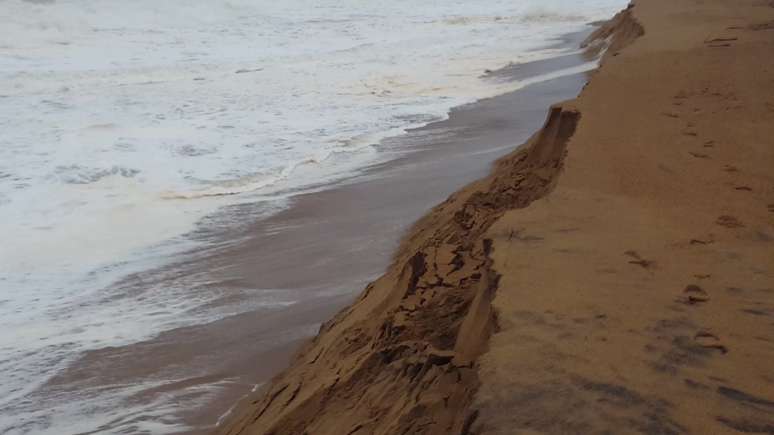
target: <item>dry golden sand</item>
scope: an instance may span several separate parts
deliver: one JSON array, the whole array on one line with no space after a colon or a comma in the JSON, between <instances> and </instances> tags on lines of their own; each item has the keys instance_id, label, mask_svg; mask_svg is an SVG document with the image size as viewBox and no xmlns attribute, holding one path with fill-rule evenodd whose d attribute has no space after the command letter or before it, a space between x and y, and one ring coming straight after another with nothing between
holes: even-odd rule
<instances>
[{"instance_id":1,"label":"dry golden sand","mask_svg":"<svg viewBox=\"0 0 774 435\"><path fill-rule=\"evenodd\" d=\"M480 359L481 386L476 401L481 433L685 433L708 434L741 432L774 433L774 197L774 6L758 1L640 1L633 9L634 18L645 26L645 35L615 56L609 57L574 106L583 116L571 140L556 190L527 208L506 213L488 232L494 241L494 269L503 274L494 303L501 330L490 338L490 351Z\"/></svg>"},{"instance_id":2,"label":"dry golden sand","mask_svg":"<svg viewBox=\"0 0 774 435\"><path fill-rule=\"evenodd\" d=\"M237 408L219 434L421 434L638 433L663 434L774 433L774 4L759 0L641 0L597 33L615 38L603 64L579 98L552 109L545 127L518 151L498 161L491 175L461 190L420 220L404 241L387 273L368 287L358 301L325 324L287 370Z\"/></svg>"}]
</instances>

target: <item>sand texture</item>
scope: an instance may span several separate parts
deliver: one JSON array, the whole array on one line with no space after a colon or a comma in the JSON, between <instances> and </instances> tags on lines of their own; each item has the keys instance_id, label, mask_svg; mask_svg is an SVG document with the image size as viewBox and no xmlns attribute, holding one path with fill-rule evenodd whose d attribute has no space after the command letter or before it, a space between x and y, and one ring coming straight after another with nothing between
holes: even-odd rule
<instances>
[{"instance_id":1,"label":"sand texture","mask_svg":"<svg viewBox=\"0 0 774 435\"><path fill-rule=\"evenodd\" d=\"M520 149L498 161L491 174L456 193L417 222L396 253L392 266L351 305L321 327L320 334L303 348L289 368L238 407L218 432L225 434L477 434L632 433L667 434L774 433L774 3L758 0L642 0L596 32L596 38L613 38L602 65L578 99L551 108L544 128Z\"/></svg>"}]
</instances>

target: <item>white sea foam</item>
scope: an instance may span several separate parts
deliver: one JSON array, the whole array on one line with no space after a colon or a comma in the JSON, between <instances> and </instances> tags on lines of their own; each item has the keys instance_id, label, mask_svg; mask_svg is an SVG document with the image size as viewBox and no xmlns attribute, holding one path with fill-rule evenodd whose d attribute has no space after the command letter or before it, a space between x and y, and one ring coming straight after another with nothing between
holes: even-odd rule
<instances>
[{"instance_id":1,"label":"white sea foam","mask_svg":"<svg viewBox=\"0 0 774 435\"><path fill-rule=\"evenodd\" d=\"M99 398L71 398L44 419L31 399L40 386L85 350L136 342L171 328L199 323L251 309L256 305L205 309L218 293L202 283L206 276L175 277L163 283L148 283L139 295L112 283L129 273L162 264L175 252L195 246L196 241L185 237L204 216L233 203L264 200L275 209L282 207L283 193L350 176L365 165L393 157L373 147L380 139L446 116L449 108L529 84L480 79L484 70L560 54L560 49L547 48L555 37L581 29L588 22L608 17L625 5L625 0L494 0L445 2L330 0L134 0L60 0L50 1L0 0L0 269L0 433L71 433L95 429L106 420L148 411L132 410L123 416L89 413ZM267 289L255 298L255 304L289 304ZM162 433L161 427L145 427L136 432ZM577 73L593 64L554 74ZM91 415L85 423L77 415Z\"/></svg>"}]
</instances>

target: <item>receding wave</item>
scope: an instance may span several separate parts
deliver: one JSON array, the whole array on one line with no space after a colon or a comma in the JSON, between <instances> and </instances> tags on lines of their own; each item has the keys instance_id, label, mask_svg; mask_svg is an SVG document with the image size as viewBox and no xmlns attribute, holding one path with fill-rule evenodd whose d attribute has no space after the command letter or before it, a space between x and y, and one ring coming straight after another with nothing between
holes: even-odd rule
<instances>
[{"instance_id":1,"label":"receding wave","mask_svg":"<svg viewBox=\"0 0 774 435\"><path fill-rule=\"evenodd\" d=\"M55 171L55 176L63 182L69 184L89 184L97 182L109 176L118 176L126 178L132 178L141 172L137 169L114 165L108 168L90 168L77 165L68 165L66 166L58 166Z\"/></svg>"},{"instance_id":2,"label":"receding wave","mask_svg":"<svg viewBox=\"0 0 774 435\"><path fill-rule=\"evenodd\" d=\"M292 163L268 173L251 174L234 179L224 180L204 181L206 187L187 191L169 191L162 193L161 198L169 200L182 200L215 197L230 196L260 191L279 186L284 181L289 179L295 172L303 167L319 169L319 166L335 155L339 154L360 152L378 142L380 138L390 134L385 133L381 135L360 135L346 141L342 141L340 145L332 147L321 155L313 157L308 157ZM329 169L335 171L335 163Z\"/></svg>"},{"instance_id":3,"label":"receding wave","mask_svg":"<svg viewBox=\"0 0 774 435\"><path fill-rule=\"evenodd\" d=\"M296 168L303 165L308 165L320 163L316 160L310 158L283 168L275 174L255 174L246 176L231 180L215 181L211 181L207 187L202 189L197 190L173 192L166 192L161 195L163 199L194 199L211 197L228 196L258 191L275 185L281 181L287 179Z\"/></svg>"},{"instance_id":4,"label":"receding wave","mask_svg":"<svg viewBox=\"0 0 774 435\"><path fill-rule=\"evenodd\" d=\"M537 9L529 12L523 16L519 17L519 21L526 23L532 22L543 23L554 23L573 22L586 21L587 17L577 14L569 14Z\"/></svg>"},{"instance_id":5,"label":"receding wave","mask_svg":"<svg viewBox=\"0 0 774 435\"><path fill-rule=\"evenodd\" d=\"M506 15L486 16L458 16L446 18L441 21L445 24L459 26L475 25L498 24L507 24L537 22L538 23L555 23L583 21L587 19L585 16L578 14L571 14L554 11L537 7L522 14L505 16Z\"/></svg>"}]
</instances>

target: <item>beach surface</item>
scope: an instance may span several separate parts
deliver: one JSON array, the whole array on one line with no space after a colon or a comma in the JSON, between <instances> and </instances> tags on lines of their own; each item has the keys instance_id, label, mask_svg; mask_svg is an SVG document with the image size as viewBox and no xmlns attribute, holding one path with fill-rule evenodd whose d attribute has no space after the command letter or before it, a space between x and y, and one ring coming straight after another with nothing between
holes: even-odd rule
<instances>
[{"instance_id":1,"label":"beach surface","mask_svg":"<svg viewBox=\"0 0 774 435\"><path fill-rule=\"evenodd\" d=\"M500 159L489 175L459 190L419 220L401 242L385 274L367 286L358 299L324 324L282 373L240 403L216 430L221 434L568 433L774 433L774 211L774 17L774 3L757 0L641 0L596 31L595 40L610 43L602 65L577 99L553 106L542 129L522 147Z\"/></svg>"}]
</instances>

